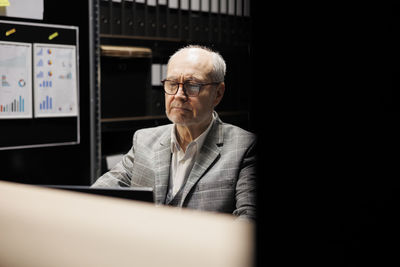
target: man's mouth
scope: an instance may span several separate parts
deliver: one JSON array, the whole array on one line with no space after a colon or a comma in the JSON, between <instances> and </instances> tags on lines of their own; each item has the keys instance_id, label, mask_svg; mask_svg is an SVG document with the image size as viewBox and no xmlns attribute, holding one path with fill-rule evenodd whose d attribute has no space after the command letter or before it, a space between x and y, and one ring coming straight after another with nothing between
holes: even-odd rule
<instances>
[{"instance_id":1,"label":"man's mouth","mask_svg":"<svg viewBox=\"0 0 400 267\"><path fill-rule=\"evenodd\" d=\"M178 106L174 106L170 108L173 109L177 109L179 110L192 111L188 108Z\"/></svg>"}]
</instances>

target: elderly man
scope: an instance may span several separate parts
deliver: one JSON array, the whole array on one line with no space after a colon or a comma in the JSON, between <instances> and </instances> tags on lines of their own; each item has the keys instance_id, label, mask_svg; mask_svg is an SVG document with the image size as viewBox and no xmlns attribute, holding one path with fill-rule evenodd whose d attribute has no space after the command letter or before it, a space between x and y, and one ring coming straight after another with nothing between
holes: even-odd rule
<instances>
[{"instance_id":1,"label":"elderly man","mask_svg":"<svg viewBox=\"0 0 400 267\"><path fill-rule=\"evenodd\" d=\"M154 188L155 203L208 211L231 213L242 218L255 219L256 179L255 135L240 128L221 121L214 109L222 99L225 89L224 79L226 68L223 58L217 53L205 47L191 45L179 50L170 58L167 68L167 79L162 81L165 93L166 115L173 124L140 130L136 131L133 137L133 145L131 149L115 167L103 175L94 183L93 187L114 187L149 186Z\"/></svg>"}]
</instances>

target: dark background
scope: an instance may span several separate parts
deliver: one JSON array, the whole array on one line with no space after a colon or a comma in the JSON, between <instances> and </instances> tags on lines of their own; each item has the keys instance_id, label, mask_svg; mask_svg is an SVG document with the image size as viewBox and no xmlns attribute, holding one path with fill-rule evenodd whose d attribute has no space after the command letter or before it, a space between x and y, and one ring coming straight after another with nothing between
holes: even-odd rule
<instances>
[{"instance_id":1,"label":"dark background","mask_svg":"<svg viewBox=\"0 0 400 267\"><path fill-rule=\"evenodd\" d=\"M259 201L263 216L259 227L260 241L264 248L259 256L261 267L269 264L280 266L299 264L318 266L345 266L388 265L389 260L395 260L395 245L398 239L396 212L399 206L398 158L399 142L399 121L398 58L399 5L386 4L380 18L375 9L382 11L381 6L362 8L358 5L335 6L295 3L291 5L279 4L269 4L255 12L254 32L265 32L268 42L263 41L259 34L255 35L255 61L268 61L268 71L257 69L256 81L265 81L264 77L270 78L263 87L270 88L264 97L256 99L258 111L262 110L259 105L266 107L266 111L258 114L257 120L263 120L265 127L258 127L259 134L267 138L260 138L259 147L263 165L259 167ZM385 59L384 63L376 58Z\"/></svg>"}]
</instances>

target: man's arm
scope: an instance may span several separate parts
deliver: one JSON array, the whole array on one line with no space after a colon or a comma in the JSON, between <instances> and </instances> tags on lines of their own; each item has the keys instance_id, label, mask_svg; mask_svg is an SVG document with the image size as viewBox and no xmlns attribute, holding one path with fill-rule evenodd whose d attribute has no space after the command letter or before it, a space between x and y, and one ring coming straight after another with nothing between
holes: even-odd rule
<instances>
[{"instance_id":1,"label":"man's arm","mask_svg":"<svg viewBox=\"0 0 400 267\"><path fill-rule=\"evenodd\" d=\"M232 213L240 218L247 219L256 219L256 140L254 139L249 148L246 152L242 162L241 169L239 173L239 177L236 186L236 210Z\"/></svg>"},{"instance_id":2,"label":"man's arm","mask_svg":"<svg viewBox=\"0 0 400 267\"><path fill-rule=\"evenodd\" d=\"M104 187L110 188L121 187L130 187L131 183L132 168L134 160L134 146L136 138L136 133L133 138L133 145L129 152L123 156L122 160L118 163L109 171L97 179L97 181L91 186L99 188Z\"/></svg>"}]
</instances>

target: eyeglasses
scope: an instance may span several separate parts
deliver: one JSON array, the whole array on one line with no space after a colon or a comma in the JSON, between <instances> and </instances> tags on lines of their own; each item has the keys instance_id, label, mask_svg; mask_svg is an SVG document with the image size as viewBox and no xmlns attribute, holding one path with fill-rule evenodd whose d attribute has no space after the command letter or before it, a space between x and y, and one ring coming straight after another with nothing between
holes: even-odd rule
<instances>
[{"instance_id":1,"label":"eyeglasses","mask_svg":"<svg viewBox=\"0 0 400 267\"><path fill-rule=\"evenodd\" d=\"M182 83L170 80L162 80L162 85L163 83L165 93L170 95L174 95L178 92L179 86L181 83L183 85L183 89L186 95L189 96L198 96L199 93L201 88L206 85L210 85L214 84L215 85L220 83L222 82L202 83L195 83L190 81L186 81Z\"/></svg>"}]
</instances>

